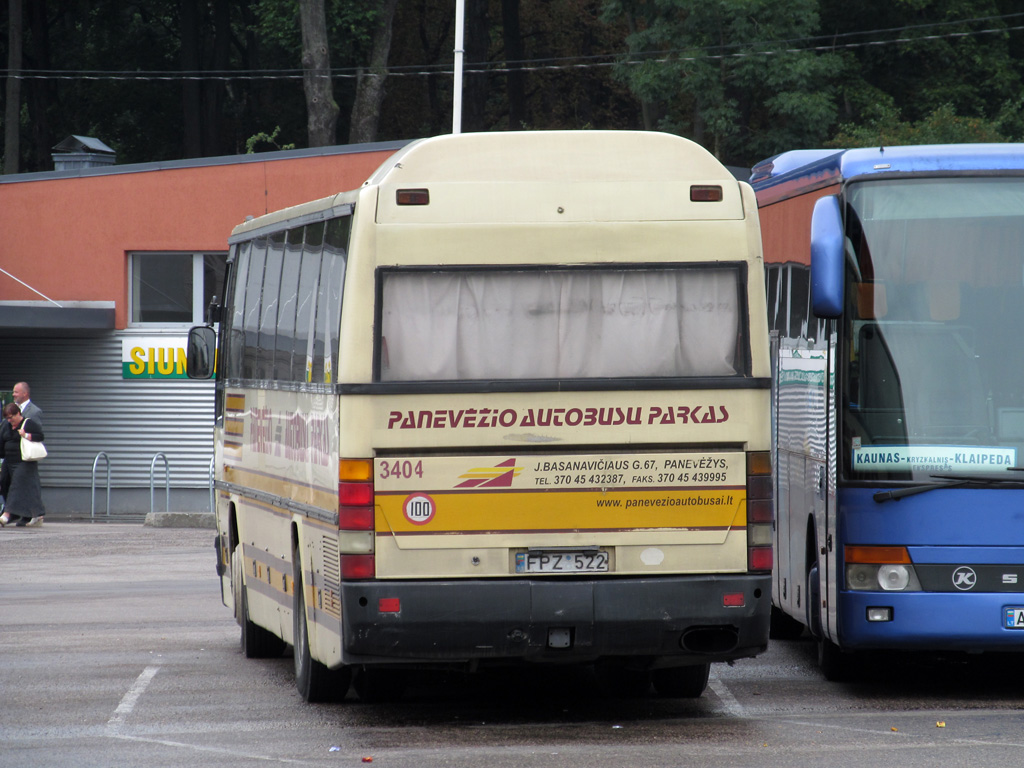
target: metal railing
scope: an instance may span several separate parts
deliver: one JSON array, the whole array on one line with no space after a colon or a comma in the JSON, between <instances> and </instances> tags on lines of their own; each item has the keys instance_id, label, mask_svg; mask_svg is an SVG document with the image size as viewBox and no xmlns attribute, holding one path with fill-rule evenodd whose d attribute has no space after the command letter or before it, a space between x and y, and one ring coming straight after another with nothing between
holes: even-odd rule
<instances>
[{"instance_id":1,"label":"metal railing","mask_svg":"<svg viewBox=\"0 0 1024 768\"><path fill-rule=\"evenodd\" d=\"M162 459L164 464L165 478L165 489L166 493L165 504L165 512L169 512L170 508L169 499L170 501L169 463L165 454L161 453L157 453L151 462L150 471L150 513L155 513L155 482L154 477L156 464L158 459Z\"/></svg>"},{"instance_id":2,"label":"metal railing","mask_svg":"<svg viewBox=\"0 0 1024 768\"><path fill-rule=\"evenodd\" d=\"M99 452L94 460L92 468L91 495L91 512L90 519L95 520L95 512L96 474L100 458L104 459L106 468L106 516L109 518L111 511L111 464L108 455L104 452Z\"/></svg>"}]
</instances>

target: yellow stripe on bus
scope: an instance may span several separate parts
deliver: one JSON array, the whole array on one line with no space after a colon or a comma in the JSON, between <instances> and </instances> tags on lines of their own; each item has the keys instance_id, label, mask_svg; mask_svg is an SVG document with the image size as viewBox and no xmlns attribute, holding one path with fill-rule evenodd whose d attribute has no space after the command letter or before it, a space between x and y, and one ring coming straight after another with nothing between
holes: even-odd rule
<instances>
[{"instance_id":1,"label":"yellow stripe on bus","mask_svg":"<svg viewBox=\"0 0 1024 768\"><path fill-rule=\"evenodd\" d=\"M467 492L451 493L376 495L376 524L378 532L388 531L397 535L428 535L460 533L527 531L679 529L717 529L746 525L746 489L725 489L592 491L475 493Z\"/></svg>"}]
</instances>

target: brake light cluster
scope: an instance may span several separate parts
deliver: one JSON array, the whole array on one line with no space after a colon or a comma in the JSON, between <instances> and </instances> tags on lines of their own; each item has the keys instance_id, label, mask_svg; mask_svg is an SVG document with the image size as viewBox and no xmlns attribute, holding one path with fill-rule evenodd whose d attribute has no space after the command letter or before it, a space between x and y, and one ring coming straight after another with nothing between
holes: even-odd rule
<instances>
[{"instance_id":1,"label":"brake light cluster","mask_svg":"<svg viewBox=\"0 0 1024 768\"><path fill-rule=\"evenodd\" d=\"M371 536L369 544L372 545L372 534L374 530L374 498L373 465L372 460L363 460L340 459L339 464L339 531L369 532ZM355 553L342 551L340 558L341 578L346 579L366 579L375 577L375 563L371 545L368 552Z\"/></svg>"},{"instance_id":2,"label":"brake light cluster","mask_svg":"<svg viewBox=\"0 0 1024 768\"><path fill-rule=\"evenodd\" d=\"M773 566L773 554L772 549L774 512L771 457L769 452L747 452L747 524L748 570L754 572L771 571Z\"/></svg>"}]
</instances>

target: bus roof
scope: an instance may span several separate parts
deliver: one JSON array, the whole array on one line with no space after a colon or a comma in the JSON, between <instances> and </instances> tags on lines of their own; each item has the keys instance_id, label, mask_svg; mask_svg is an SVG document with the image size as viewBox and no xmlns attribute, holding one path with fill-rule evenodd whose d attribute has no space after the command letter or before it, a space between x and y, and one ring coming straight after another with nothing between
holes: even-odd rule
<instances>
[{"instance_id":1,"label":"bus roof","mask_svg":"<svg viewBox=\"0 0 1024 768\"><path fill-rule=\"evenodd\" d=\"M439 136L413 141L392 155L357 189L260 216L236 226L228 242L233 244L303 222L308 223L337 215L371 186L380 191L377 223L531 222L694 220L742 220L745 216L738 179L708 151L691 140L668 133L636 131L529 131L472 133ZM399 189L430 189L430 206L397 206L395 192ZM692 185L710 184L722 187L723 195L712 207L693 198ZM563 209L562 203L546 205L570 188L586 191L586 203Z\"/></svg>"},{"instance_id":2,"label":"bus roof","mask_svg":"<svg viewBox=\"0 0 1024 768\"><path fill-rule=\"evenodd\" d=\"M487 132L444 135L412 142L385 161L366 183L367 185L412 184L422 182L545 182L577 182L634 181L639 178L669 181L688 179L735 181L735 177L709 152L694 142L673 134L635 131L525 131L521 132Z\"/></svg>"},{"instance_id":3,"label":"bus roof","mask_svg":"<svg viewBox=\"0 0 1024 768\"><path fill-rule=\"evenodd\" d=\"M904 173L1020 171L1024 169L1024 144L950 144L861 148L842 150L829 149L795 150L772 157L754 166L750 181L762 203L768 198L777 199L793 196L862 175Z\"/></svg>"}]
</instances>

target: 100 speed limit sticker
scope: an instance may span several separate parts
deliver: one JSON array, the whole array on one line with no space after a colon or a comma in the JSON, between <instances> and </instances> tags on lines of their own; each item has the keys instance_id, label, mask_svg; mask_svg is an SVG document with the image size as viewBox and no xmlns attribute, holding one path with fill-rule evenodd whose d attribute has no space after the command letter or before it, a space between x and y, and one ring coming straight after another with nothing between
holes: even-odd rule
<instances>
[{"instance_id":1,"label":"100 speed limit sticker","mask_svg":"<svg viewBox=\"0 0 1024 768\"><path fill-rule=\"evenodd\" d=\"M416 525L422 525L428 523L433 517L436 511L436 505L432 497L426 494L420 493L407 496L403 504L403 512L407 520Z\"/></svg>"}]
</instances>

